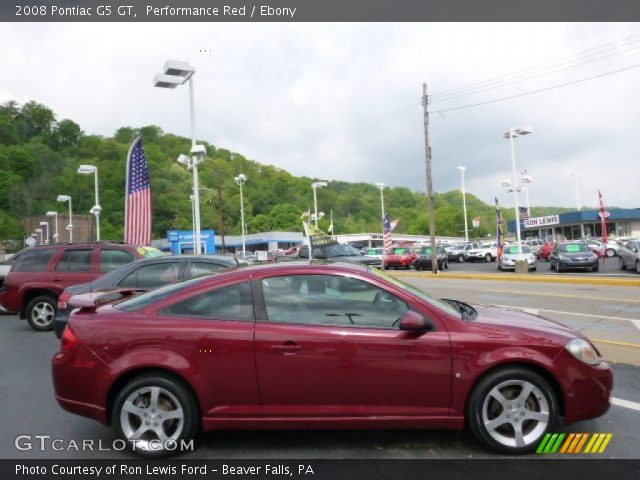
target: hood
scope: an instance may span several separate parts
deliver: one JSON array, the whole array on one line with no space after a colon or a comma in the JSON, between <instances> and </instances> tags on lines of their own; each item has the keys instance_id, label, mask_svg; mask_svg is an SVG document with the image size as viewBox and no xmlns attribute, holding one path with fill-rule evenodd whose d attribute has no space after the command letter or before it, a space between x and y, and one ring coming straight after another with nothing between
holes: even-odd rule
<instances>
[{"instance_id":1,"label":"hood","mask_svg":"<svg viewBox=\"0 0 640 480\"><path fill-rule=\"evenodd\" d=\"M562 324L539 315L528 313L522 311L490 306L474 306L478 312L478 317L472 322L477 324L488 325L504 328L504 327L525 333L540 334L552 334L565 339L568 341L574 338L585 338L582 334Z\"/></svg>"},{"instance_id":2,"label":"hood","mask_svg":"<svg viewBox=\"0 0 640 480\"><path fill-rule=\"evenodd\" d=\"M585 257L588 258L593 258L593 251L590 250L590 251L583 252L585 251L579 252L560 252L559 255L565 257L572 258L572 259Z\"/></svg>"}]
</instances>

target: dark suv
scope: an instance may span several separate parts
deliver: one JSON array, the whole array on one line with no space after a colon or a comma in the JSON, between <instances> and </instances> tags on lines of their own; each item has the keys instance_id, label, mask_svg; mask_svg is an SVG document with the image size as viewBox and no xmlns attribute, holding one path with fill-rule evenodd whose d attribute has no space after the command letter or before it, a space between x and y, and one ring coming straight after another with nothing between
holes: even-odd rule
<instances>
[{"instance_id":1,"label":"dark suv","mask_svg":"<svg viewBox=\"0 0 640 480\"><path fill-rule=\"evenodd\" d=\"M66 287L79 283L91 281L123 264L129 263L140 259L163 255L160 250L150 247L105 242L92 244L61 244L37 246L24 251L12 267L0 292L0 306L10 312L17 312L21 319L26 318L32 328L39 331L52 330L58 298Z\"/></svg>"}]
</instances>

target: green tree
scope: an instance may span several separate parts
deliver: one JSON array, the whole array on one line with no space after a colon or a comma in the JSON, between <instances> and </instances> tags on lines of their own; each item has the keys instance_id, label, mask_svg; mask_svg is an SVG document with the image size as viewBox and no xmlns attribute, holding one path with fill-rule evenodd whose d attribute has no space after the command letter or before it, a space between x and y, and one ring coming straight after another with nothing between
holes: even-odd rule
<instances>
[{"instance_id":1,"label":"green tree","mask_svg":"<svg viewBox=\"0 0 640 480\"><path fill-rule=\"evenodd\" d=\"M0 144L8 145L12 145L18 143L18 136L16 128L12 118L7 115L0 115Z\"/></svg>"}]
</instances>

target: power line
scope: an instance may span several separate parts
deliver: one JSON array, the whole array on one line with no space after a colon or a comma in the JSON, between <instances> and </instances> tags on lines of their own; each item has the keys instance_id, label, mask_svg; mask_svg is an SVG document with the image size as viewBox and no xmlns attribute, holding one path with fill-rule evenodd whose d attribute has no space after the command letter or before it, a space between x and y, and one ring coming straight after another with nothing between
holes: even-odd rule
<instances>
[{"instance_id":1,"label":"power line","mask_svg":"<svg viewBox=\"0 0 640 480\"><path fill-rule=\"evenodd\" d=\"M444 109L438 110L439 113L463 109L475 107L521 97L554 89L585 82L593 79L600 78L640 67L640 64L630 66L616 70L580 79L573 81L555 85L548 87L505 97L490 100L476 103L457 106Z\"/></svg>"},{"instance_id":2,"label":"power line","mask_svg":"<svg viewBox=\"0 0 640 480\"><path fill-rule=\"evenodd\" d=\"M439 97L470 88L474 88L513 76L517 75L521 75L527 72L532 73L542 69L549 68L548 66L559 63L566 63L577 57L581 57L590 52L603 49L610 50L609 46L619 44L626 41L640 36L640 32L629 36L585 50L581 52L557 59L546 62L533 67L529 67L495 77L490 78L486 80L472 83L435 93L430 98ZM591 55L598 54L603 52L591 53ZM634 41L628 43L634 43Z\"/></svg>"},{"instance_id":3,"label":"power line","mask_svg":"<svg viewBox=\"0 0 640 480\"><path fill-rule=\"evenodd\" d=\"M519 79L516 79L492 86L488 86L485 88L476 89L468 92L450 96L447 98L437 98L433 103L440 103L449 101L458 98L491 90L518 83L542 76L548 75L572 68L575 68L590 63L601 60L640 48L640 44L627 49L587 60L571 65L563 66L546 72L542 72L534 75L529 75Z\"/></svg>"}]
</instances>

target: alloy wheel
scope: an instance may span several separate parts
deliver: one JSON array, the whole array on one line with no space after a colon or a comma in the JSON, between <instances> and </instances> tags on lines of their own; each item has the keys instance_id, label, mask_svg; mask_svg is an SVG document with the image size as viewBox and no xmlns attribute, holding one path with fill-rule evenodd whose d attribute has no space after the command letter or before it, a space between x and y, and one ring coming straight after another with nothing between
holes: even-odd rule
<instances>
[{"instance_id":1,"label":"alloy wheel","mask_svg":"<svg viewBox=\"0 0 640 480\"><path fill-rule=\"evenodd\" d=\"M176 442L183 431L185 422L185 415L182 405L175 395L163 387L156 386L140 387L132 392L123 403L120 413L120 425L125 437L135 445L137 449L146 450L163 449L163 445L170 441Z\"/></svg>"},{"instance_id":2,"label":"alloy wheel","mask_svg":"<svg viewBox=\"0 0 640 480\"><path fill-rule=\"evenodd\" d=\"M494 440L505 447L516 448L522 448L533 444L545 433L550 421L550 406L543 392L534 384L525 380L507 380L497 385L489 391L483 402L482 409L482 421L487 432Z\"/></svg>"},{"instance_id":3,"label":"alloy wheel","mask_svg":"<svg viewBox=\"0 0 640 480\"><path fill-rule=\"evenodd\" d=\"M41 327L45 327L49 326L53 322L55 315L55 309L49 302L42 301L35 304L31 310L30 314L32 322L37 325Z\"/></svg>"}]
</instances>

